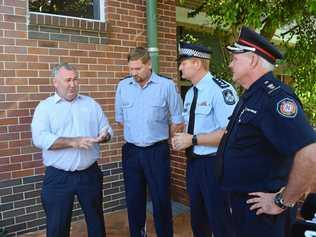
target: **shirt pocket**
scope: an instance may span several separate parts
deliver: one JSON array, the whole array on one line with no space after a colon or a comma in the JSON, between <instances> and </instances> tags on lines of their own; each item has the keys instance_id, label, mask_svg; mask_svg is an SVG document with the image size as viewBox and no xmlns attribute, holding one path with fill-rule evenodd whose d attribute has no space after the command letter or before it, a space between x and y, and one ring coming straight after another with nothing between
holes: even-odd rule
<instances>
[{"instance_id":1,"label":"shirt pocket","mask_svg":"<svg viewBox=\"0 0 316 237\"><path fill-rule=\"evenodd\" d=\"M244 148L248 147L252 147L260 142L262 136L260 130L255 124L256 118L257 120L257 115L251 112L247 111L243 111L239 116L239 117L237 121L236 141L236 145L240 146Z\"/></svg>"},{"instance_id":2,"label":"shirt pocket","mask_svg":"<svg viewBox=\"0 0 316 237\"><path fill-rule=\"evenodd\" d=\"M209 116L211 112L212 108L210 105L207 105L203 106L197 106L196 110L195 111L196 116L205 117Z\"/></svg>"},{"instance_id":3,"label":"shirt pocket","mask_svg":"<svg viewBox=\"0 0 316 237\"><path fill-rule=\"evenodd\" d=\"M125 101L127 102L123 102L122 107L124 119L124 121L128 121L132 119L133 115L132 113L133 113L134 102L130 101Z\"/></svg>"},{"instance_id":4,"label":"shirt pocket","mask_svg":"<svg viewBox=\"0 0 316 237\"><path fill-rule=\"evenodd\" d=\"M151 101L153 102L149 105L151 112L151 119L153 119L155 121L166 121L167 119L167 111L166 107L167 105L165 101Z\"/></svg>"}]
</instances>

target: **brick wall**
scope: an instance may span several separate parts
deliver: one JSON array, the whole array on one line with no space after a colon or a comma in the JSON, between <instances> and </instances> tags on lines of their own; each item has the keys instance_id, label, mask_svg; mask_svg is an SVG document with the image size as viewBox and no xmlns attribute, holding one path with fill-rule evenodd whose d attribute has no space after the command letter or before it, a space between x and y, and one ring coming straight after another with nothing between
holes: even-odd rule
<instances>
[{"instance_id":1,"label":"brick wall","mask_svg":"<svg viewBox=\"0 0 316 237\"><path fill-rule=\"evenodd\" d=\"M120 79L127 74L126 57L130 49L136 46L146 46L146 20L145 16L146 0L106 0L106 23L40 15L28 13L26 0L0 0L0 228L5 227L12 236L25 232L37 230L45 227L45 216L41 205L40 196L41 186L44 170L42 163L40 151L32 146L31 139L30 124L35 106L53 92L51 84L50 71L53 65L60 62L69 62L75 64L79 70L80 76L80 91L93 97L101 104L115 130L115 137L111 143L102 145L102 157L99 163L104 173L104 211L108 212L123 208L125 204L122 178L120 149L122 144L122 132L114 123L114 97L116 85ZM171 0L163 0L158 2L158 16L160 60L160 73L176 78L176 34L175 1ZM183 189L184 168L181 153L173 153L173 193L180 200L184 200ZM81 210L76 201L73 214L74 221L82 217Z\"/></svg>"}]
</instances>

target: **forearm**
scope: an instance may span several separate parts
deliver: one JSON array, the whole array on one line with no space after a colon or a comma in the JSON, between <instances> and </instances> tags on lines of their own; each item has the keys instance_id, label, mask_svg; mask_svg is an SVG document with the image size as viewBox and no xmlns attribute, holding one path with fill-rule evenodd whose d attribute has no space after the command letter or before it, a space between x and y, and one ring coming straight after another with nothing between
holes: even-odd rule
<instances>
[{"instance_id":1,"label":"forearm","mask_svg":"<svg viewBox=\"0 0 316 237\"><path fill-rule=\"evenodd\" d=\"M315 173L316 167L316 143L306 146L296 153L293 164L288 183L283 193L283 196L285 203L293 203L299 200L299 199L310 187L312 183L316 177L316 171Z\"/></svg>"},{"instance_id":2,"label":"forearm","mask_svg":"<svg viewBox=\"0 0 316 237\"><path fill-rule=\"evenodd\" d=\"M210 133L202 134L197 134L197 139L198 145L211 146L218 146L222 137L223 136L225 131L224 129L221 129Z\"/></svg>"},{"instance_id":3,"label":"forearm","mask_svg":"<svg viewBox=\"0 0 316 237\"><path fill-rule=\"evenodd\" d=\"M59 137L52 145L49 149L50 150L54 150L67 148L71 148L75 147L75 145L77 138L65 137Z\"/></svg>"},{"instance_id":4,"label":"forearm","mask_svg":"<svg viewBox=\"0 0 316 237\"><path fill-rule=\"evenodd\" d=\"M179 124L172 123L170 126L170 133L171 137L173 137L175 133L182 132L184 129L184 125L185 127L184 123L177 123Z\"/></svg>"}]
</instances>

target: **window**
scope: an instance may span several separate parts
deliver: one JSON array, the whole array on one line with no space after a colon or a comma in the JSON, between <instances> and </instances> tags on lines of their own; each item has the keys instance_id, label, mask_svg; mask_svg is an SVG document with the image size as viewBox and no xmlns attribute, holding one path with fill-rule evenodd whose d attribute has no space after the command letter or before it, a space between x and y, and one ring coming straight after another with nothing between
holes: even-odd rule
<instances>
[{"instance_id":1,"label":"window","mask_svg":"<svg viewBox=\"0 0 316 237\"><path fill-rule=\"evenodd\" d=\"M75 17L91 19L97 20L104 21L104 0L29 0L29 10L33 12L38 12L59 15Z\"/></svg>"}]
</instances>

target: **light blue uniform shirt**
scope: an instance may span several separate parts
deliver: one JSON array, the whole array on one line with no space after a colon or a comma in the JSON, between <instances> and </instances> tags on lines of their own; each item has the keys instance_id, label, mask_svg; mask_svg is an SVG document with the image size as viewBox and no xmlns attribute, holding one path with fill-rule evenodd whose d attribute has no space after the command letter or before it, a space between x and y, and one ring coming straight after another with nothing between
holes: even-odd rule
<instances>
[{"instance_id":1,"label":"light blue uniform shirt","mask_svg":"<svg viewBox=\"0 0 316 237\"><path fill-rule=\"evenodd\" d=\"M119 82L116 93L115 108L115 117L116 121L124 125L124 139L128 142L143 147L148 146L156 142L170 138L169 137L169 121L175 124L183 122L182 113L182 103L181 98L173 81L167 78L152 73L150 78L143 88L130 76Z\"/></svg>"},{"instance_id":2,"label":"light blue uniform shirt","mask_svg":"<svg viewBox=\"0 0 316 237\"><path fill-rule=\"evenodd\" d=\"M221 129L226 128L228 121L229 116L231 115L238 100L237 94L234 88L228 83L222 80L215 78L208 72L195 86L198 90L198 96L195 113L194 134L203 134L215 131ZM184 106L184 110L183 114L186 126L187 128L189 121L190 109L193 98L193 86L187 92L185 98ZM196 145L193 150L195 154L204 155L213 153L217 151L217 147L209 146Z\"/></svg>"},{"instance_id":3,"label":"light blue uniform shirt","mask_svg":"<svg viewBox=\"0 0 316 237\"><path fill-rule=\"evenodd\" d=\"M32 130L32 137L34 145L42 150L43 154L43 161L45 166L50 166L67 171L83 170L87 168L95 162L99 157L99 144L95 144L89 149L80 149L70 148L51 150L49 149L59 137L82 137L86 136L93 137L97 137L100 131L104 128L108 127L112 138L113 133L108 121L108 120L104 114L100 105L90 97L82 95L78 95L74 100L70 102L63 99L56 93L52 96L39 103L35 110L31 126Z\"/></svg>"}]
</instances>

